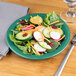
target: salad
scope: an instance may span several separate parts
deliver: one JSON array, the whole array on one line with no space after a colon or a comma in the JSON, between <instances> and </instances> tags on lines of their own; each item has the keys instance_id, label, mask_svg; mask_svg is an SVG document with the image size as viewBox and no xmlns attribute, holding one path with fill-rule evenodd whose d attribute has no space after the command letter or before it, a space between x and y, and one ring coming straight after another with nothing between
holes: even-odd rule
<instances>
[{"instance_id":1,"label":"salad","mask_svg":"<svg viewBox=\"0 0 76 76\"><path fill-rule=\"evenodd\" d=\"M63 33L62 27L64 23L61 19L60 16L58 16L54 11L51 15L50 11L48 14L47 12L45 19L44 19L38 15L37 16L33 16L33 18L31 15L30 19L26 20L27 19L23 20L20 20L19 23L18 22L16 28L11 30L12 32L12 34L9 34L9 37L10 39L14 44L15 45L22 51L23 51L24 54L28 54L32 55L33 54L38 55L36 56L42 55L49 52L53 51L59 47L61 43L65 38L64 31Z\"/></svg>"}]
</instances>

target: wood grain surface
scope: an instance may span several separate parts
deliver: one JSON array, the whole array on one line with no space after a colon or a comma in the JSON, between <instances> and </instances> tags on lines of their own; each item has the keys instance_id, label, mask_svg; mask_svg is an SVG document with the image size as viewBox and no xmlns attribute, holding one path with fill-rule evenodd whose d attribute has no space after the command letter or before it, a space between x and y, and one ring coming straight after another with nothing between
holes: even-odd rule
<instances>
[{"instance_id":1,"label":"wood grain surface","mask_svg":"<svg viewBox=\"0 0 76 76\"><path fill-rule=\"evenodd\" d=\"M8 56L4 57L1 61L0 59L0 76L54 76L56 71L57 71L58 68L64 58L71 46L70 42L69 44L65 50L56 56L48 59L42 60L31 60L22 58L18 56L12 52L11 51L6 55ZM50 12L54 11L58 14L60 14L61 11L66 10L68 9L67 5L62 1L64 0L2 0L0 1L4 1L13 3L22 5L30 7L30 13L46 13L50 11ZM76 76L76 46L73 50L73 51L70 56L64 69L61 75L62 76ZM76 34L76 23L72 23L72 24L67 23L70 29L71 33L71 40L74 35L75 32Z\"/></svg>"}]
</instances>

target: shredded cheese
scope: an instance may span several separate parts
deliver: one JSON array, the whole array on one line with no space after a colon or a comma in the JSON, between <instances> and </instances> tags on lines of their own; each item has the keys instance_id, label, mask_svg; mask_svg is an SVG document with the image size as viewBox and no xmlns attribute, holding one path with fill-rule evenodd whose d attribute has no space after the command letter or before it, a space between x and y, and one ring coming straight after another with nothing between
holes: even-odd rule
<instances>
[{"instance_id":1,"label":"shredded cheese","mask_svg":"<svg viewBox=\"0 0 76 76\"><path fill-rule=\"evenodd\" d=\"M42 38L37 39L39 40L44 40L43 36Z\"/></svg>"},{"instance_id":2,"label":"shredded cheese","mask_svg":"<svg viewBox=\"0 0 76 76\"><path fill-rule=\"evenodd\" d=\"M30 43L33 44L39 44L35 42L36 43L32 42Z\"/></svg>"},{"instance_id":3,"label":"shredded cheese","mask_svg":"<svg viewBox=\"0 0 76 76\"><path fill-rule=\"evenodd\" d=\"M65 36L64 34L58 41L62 40Z\"/></svg>"},{"instance_id":4,"label":"shredded cheese","mask_svg":"<svg viewBox=\"0 0 76 76\"><path fill-rule=\"evenodd\" d=\"M56 21L50 24L51 25L59 22L59 20Z\"/></svg>"},{"instance_id":5,"label":"shredded cheese","mask_svg":"<svg viewBox=\"0 0 76 76\"><path fill-rule=\"evenodd\" d=\"M51 41L46 38L43 38L50 43Z\"/></svg>"},{"instance_id":6,"label":"shredded cheese","mask_svg":"<svg viewBox=\"0 0 76 76\"><path fill-rule=\"evenodd\" d=\"M50 32L50 27L49 26L47 27Z\"/></svg>"},{"instance_id":7,"label":"shredded cheese","mask_svg":"<svg viewBox=\"0 0 76 76\"><path fill-rule=\"evenodd\" d=\"M31 43L30 44L30 45L39 56L41 54L35 49Z\"/></svg>"},{"instance_id":8,"label":"shredded cheese","mask_svg":"<svg viewBox=\"0 0 76 76\"><path fill-rule=\"evenodd\" d=\"M33 23L33 20L36 25L36 23L40 25L41 23L39 21L40 17L38 16L36 16L36 18L31 16L31 20Z\"/></svg>"}]
</instances>

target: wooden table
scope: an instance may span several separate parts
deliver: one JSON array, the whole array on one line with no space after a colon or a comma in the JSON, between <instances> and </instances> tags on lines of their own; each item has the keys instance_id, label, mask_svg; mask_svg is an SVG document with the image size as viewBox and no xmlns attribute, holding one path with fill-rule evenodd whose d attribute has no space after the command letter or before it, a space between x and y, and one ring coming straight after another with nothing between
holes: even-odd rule
<instances>
[{"instance_id":1,"label":"wooden table","mask_svg":"<svg viewBox=\"0 0 76 76\"><path fill-rule=\"evenodd\" d=\"M0 62L0 76L54 76L56 71L57 71L58 68L64 58L71 46L70 42L69 44L65 50L56 56L45 60L30 60L22 58L18 56L12 52L9 52L7 56L3 58ZM30 13L46 13L50 11L50 12L54 11L58 14L60 14L60 12L67 9L68 8L66 4L62 1L64 0L0 0L3 1L14 3L19 4L30 7ZM76 76L76 46L73 50L73 52L72 52L70 57L69 58L65 67L61 75L62 76ZM74 24L68 24L69 27L71 32L71 40L74 35L75 32L76 34L76 23Z\"/></svg>"}]
</instances>

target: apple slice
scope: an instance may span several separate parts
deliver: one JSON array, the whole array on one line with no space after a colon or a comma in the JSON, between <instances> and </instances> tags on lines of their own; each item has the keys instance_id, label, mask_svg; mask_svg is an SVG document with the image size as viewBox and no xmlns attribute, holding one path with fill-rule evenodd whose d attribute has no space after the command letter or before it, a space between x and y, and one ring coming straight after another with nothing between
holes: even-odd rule
<instances>
[{"instance_id":1,"label":"apple slice","mask_svg":"<svg viewBox=\"0 0 76 76\"><path fill-rule=\"evenodd\" d=\"M42 53L46 51L46 49L41 47L39 44L34 44L34 46L35 50L39 52L40 53Z\"/></svg>"},{"instance_id":2,"label":"apple slice","mask_svg":"<svg viewBox=\"0 0 76 76\"><path fill-rule=\"evenodd\" d=\"M50 37L55 40L58 41L61 37L60 33L59 32L51 31L50 33Z\"/></svg>"},{"instance_id":3,"label":"apple slice","mask_svg":"<svg viewBox=\"0 0 76 76\"><path fill-rule=\"evenodd\" d=\"M38 31L35 31L33 34L35 40L39 42L45 41L44 40L42 33Z\"/></svg>"}]
</instances>

